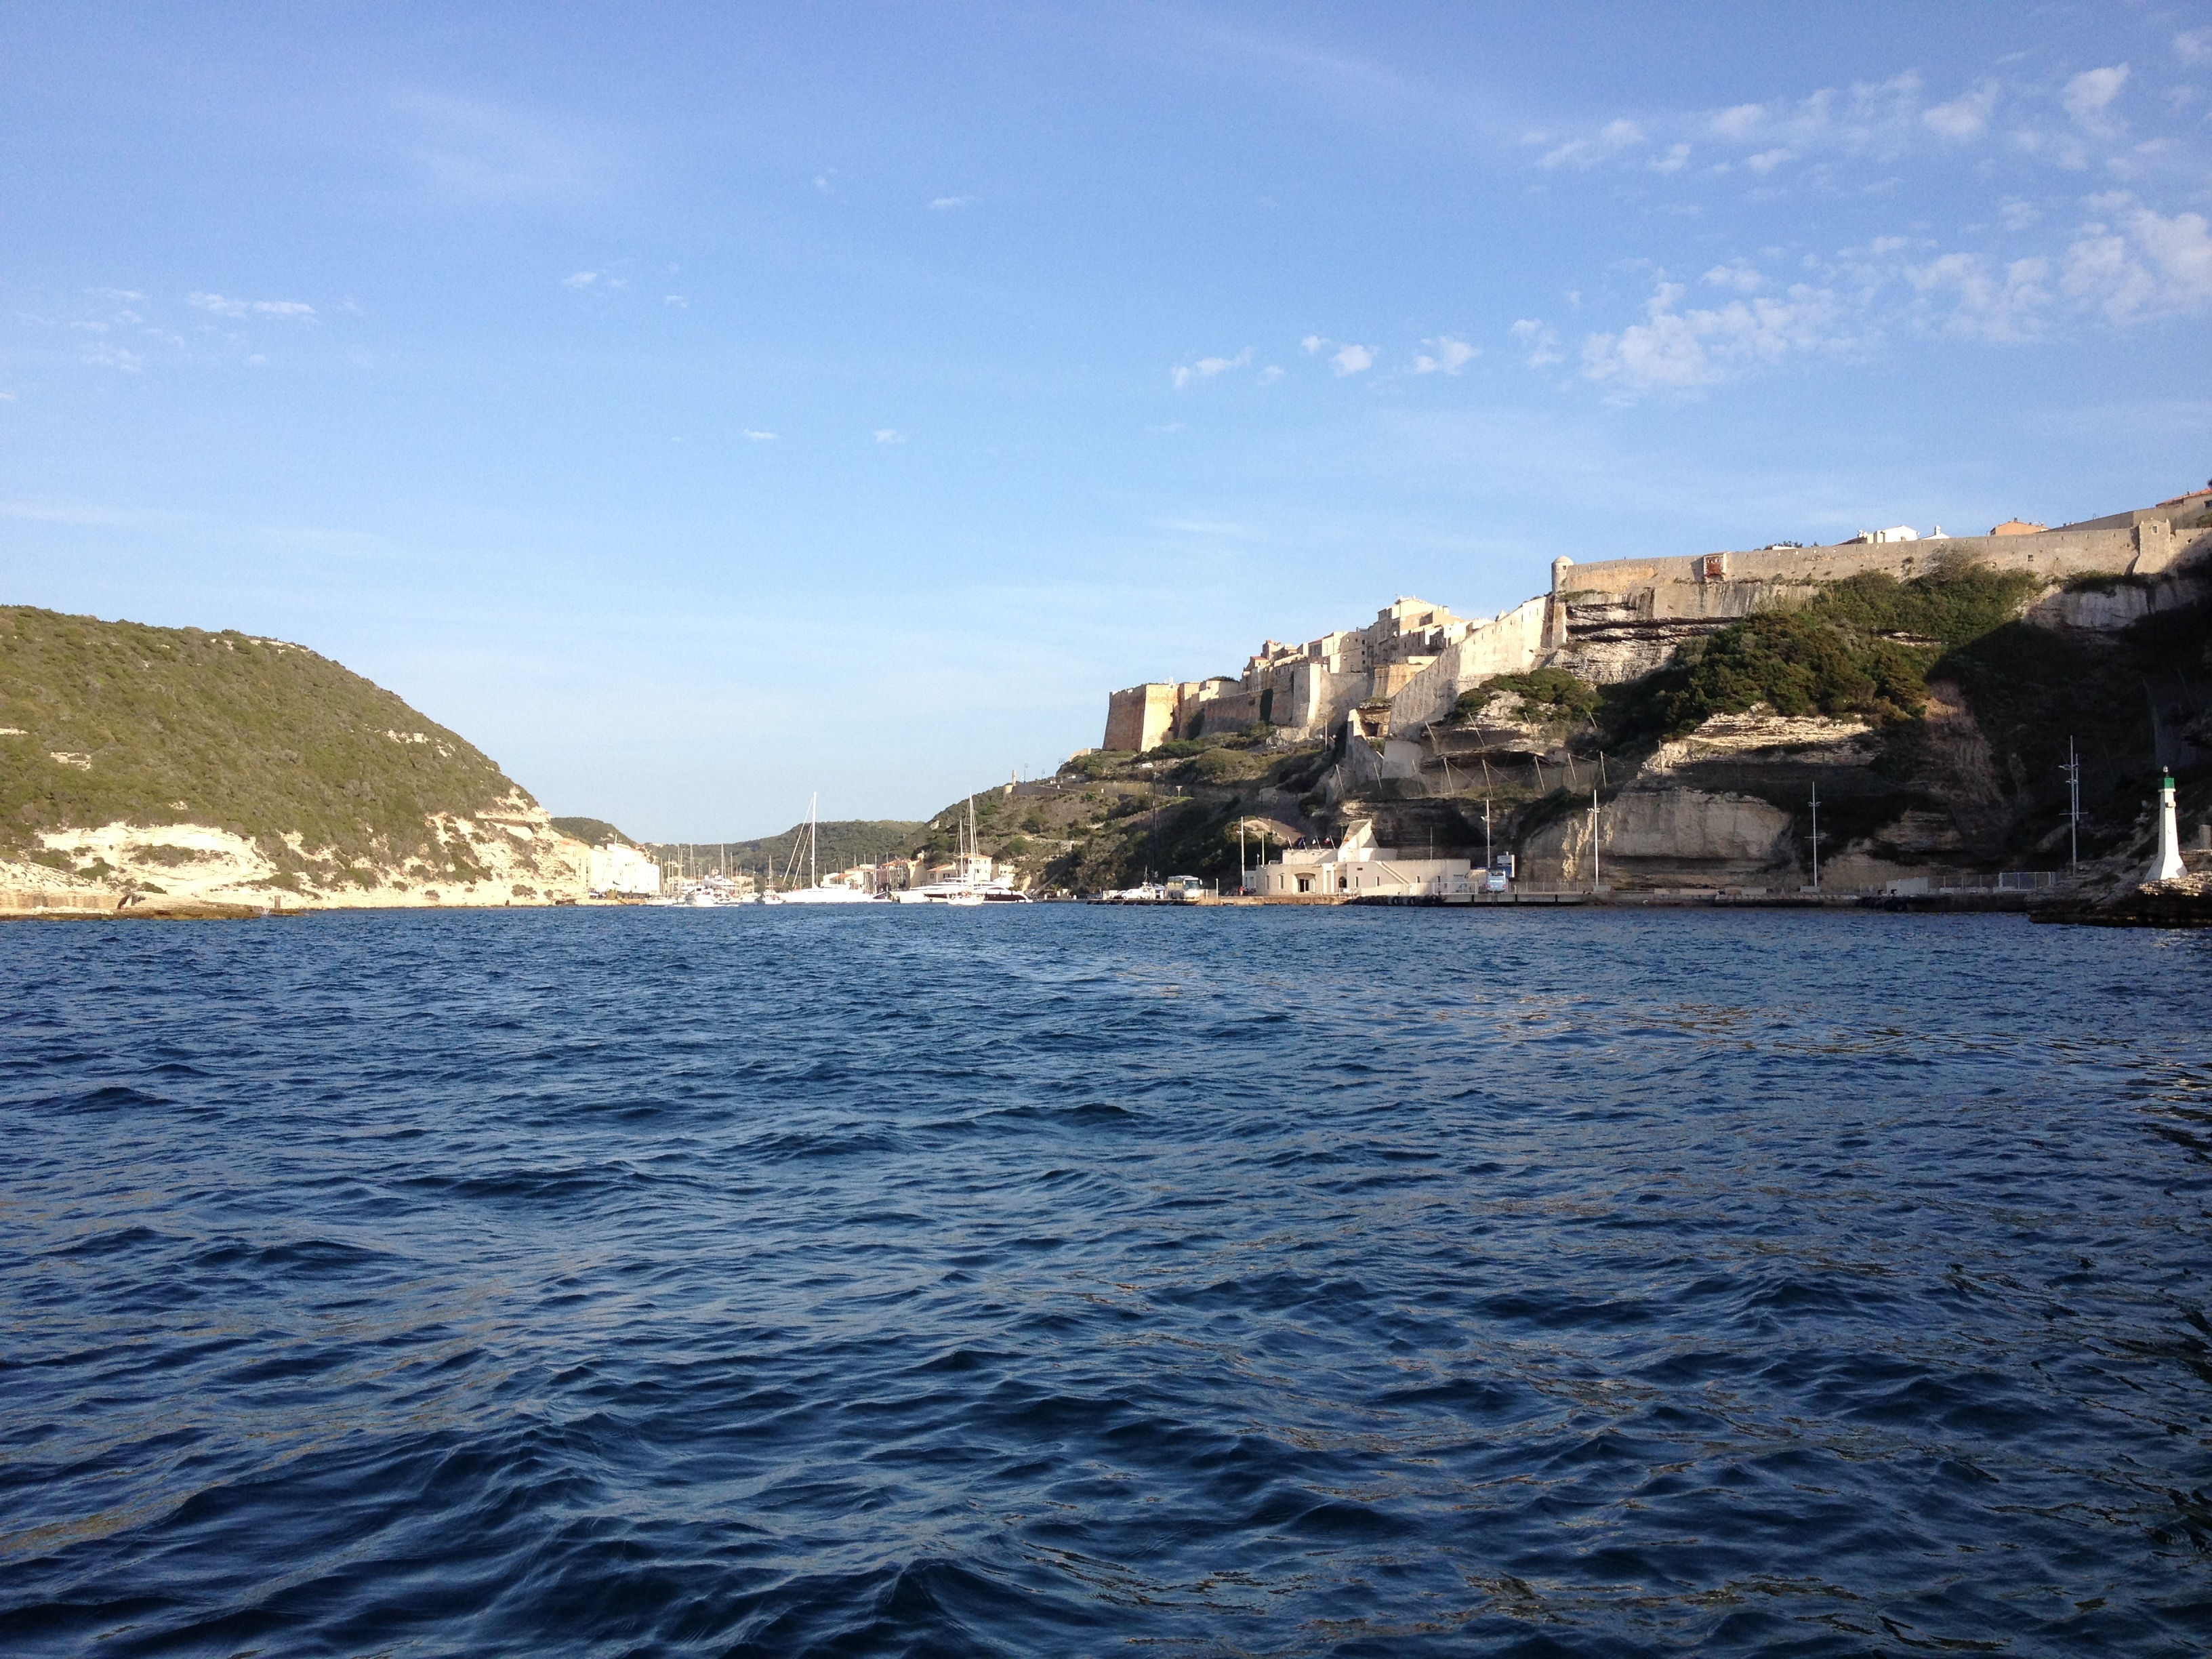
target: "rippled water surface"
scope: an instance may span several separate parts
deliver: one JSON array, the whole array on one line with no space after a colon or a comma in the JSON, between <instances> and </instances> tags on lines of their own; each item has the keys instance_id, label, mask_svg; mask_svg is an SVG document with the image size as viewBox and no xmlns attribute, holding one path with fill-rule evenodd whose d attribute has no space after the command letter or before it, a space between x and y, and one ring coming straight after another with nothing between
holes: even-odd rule
<instances>
[{"instance_id":1,"label":"rippled water surface","mask_svg":"<svg viewBox=\"0 0 2212 1659\"><path fill-rule=\"evenodd\" d=\"M256 924L24 923L0 929L0 1650L12 1655L1289 1655L2196 1651L2212 1631L2212 939L1973 918L1355 911L881 910L358 915Z\"/></svg>"}]
</instances>

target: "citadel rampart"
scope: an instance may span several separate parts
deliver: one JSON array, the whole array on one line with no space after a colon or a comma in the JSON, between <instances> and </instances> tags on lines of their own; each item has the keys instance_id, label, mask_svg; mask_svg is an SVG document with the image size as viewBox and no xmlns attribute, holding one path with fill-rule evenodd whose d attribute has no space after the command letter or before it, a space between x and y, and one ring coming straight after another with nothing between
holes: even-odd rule
<instances>
[{"instance_id":1,"label":"citadel rampart","mask_svg":"<svg viewBox=\"0 0 2212 1659\"><path fill-rule=\"evenodd\" d=\"M1410 733L1447 718L1461 695L1498 675L1559 665L1595 684L1631 680L1663 665L1679 644L1763 610L1794 603L1823 585L1874 572L1907 580L1951 562L2033 574L2053 590L2029 615L2046 625L2114 628L2181 596L2179 568L2212 553L2212 490L2048 531L2010 523L1990 536L1912 538L1910 531L1871 532L1850 543L1578 563L1564 557L1553 562L1551 590L1489 620L1466 620L1419 599L1398 599L1368 628L1329 635L1296 647L1266 642L1239 678L1146 684L1111 694L1105 749L1131 750L1265 720L1296 738L1333 732L1357 708L1364 727ZM2063 584L2083 575L2138 579L2125 593L2066 593Z\"/></svg>"}]
</instances>

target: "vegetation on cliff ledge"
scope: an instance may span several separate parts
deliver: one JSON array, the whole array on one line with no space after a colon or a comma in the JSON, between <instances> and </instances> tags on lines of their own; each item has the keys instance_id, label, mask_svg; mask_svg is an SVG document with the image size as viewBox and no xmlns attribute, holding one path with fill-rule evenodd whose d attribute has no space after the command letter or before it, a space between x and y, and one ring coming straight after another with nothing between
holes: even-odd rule
<instances>
[{"instance_id":1,"label":"vegetation on cliff ledge","mask_svg":"<svg viewBox=\"0 0 2212 1659\"><path fill-rule=\"evenodd\" d=\"M1655 730L1668 737L1688 732L1713 714L1742 713L1761 703L1784 715L1863 716L1880 725L1912 719L1927 705L1929 676L1948 655L2013 623L2021 605L2040 585L2031 574L1961 564L1903 581L1881 573L1865 574L1826 586L1801 607L1759 613L1683 647L1668 669L1610 691L1607 701L1616 734Z\"/></svg>"},{"instance_id":2,"label":"vegetation on cliff ledge","mask_svg":"<svg viewBox=\"0 0 2212 1659\"><path fill-rule=\"evenodd\" d=\"M341 866L393 865L410 857L449 877L468 878L465 853L443 847L428 828L434 815L471 816L499 808L520 792L494 763L460 737L425 718L393 694L306 648L229 631L163 628L0 606L0 852L39 856L40 831L110 824L206 824L255 841L283 872L311 867L286 838L313 854L327 850Z\"/></svg>"}]
</instances>

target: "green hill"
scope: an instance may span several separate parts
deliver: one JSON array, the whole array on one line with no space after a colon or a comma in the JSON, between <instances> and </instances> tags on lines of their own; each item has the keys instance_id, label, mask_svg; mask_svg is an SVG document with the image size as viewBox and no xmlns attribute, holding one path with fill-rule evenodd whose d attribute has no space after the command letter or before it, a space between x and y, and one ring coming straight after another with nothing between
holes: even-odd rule
<instances>
[{"instance_id":1,"label":"green hill","mask_svg":"<svg viewBox=\"0 0 2212 1659\"><path fill-rule=\"evenodd\" d=\"M632 847L642 845L627 836L611 823L588 817L557 817L550 820L556 830L590 846L602 846L611 842Z\"/></svg>"},{"instance_id":2,"label":"green hill","mask_svg":"<svg viewBox=\"0 0 2212 1659\"><path fill-rule=\"evenodd\" d=\"M911 854L931 839L928 823L890 820L855 820L820 823L817 827L819 868L824 872ZM775 836L720 843L665 843L648 849L666 859L684 859L694 870L727 867L733 872L772 866L779 874L788 866L794 844L799 849L801 878L804 875L805 824L800 823Z\"/></svg>"},{"instance_id":3,"label":"green hill","mask_svg":"<svg viewBox=\"0 0 2212 1659\"><path fill-rule=\"evenodd\" d=\"M440 838L433 817L535 811L529 797L479 750L375 684L305 647L231 631L163 628L0 606L0 854L40 858L40 832L110 824L212 826L253 841L280 874L343 875L356 867L388 871L411 859L419 875L467 882L480 872L465 844Z\"/></svg>"}]
</instances>

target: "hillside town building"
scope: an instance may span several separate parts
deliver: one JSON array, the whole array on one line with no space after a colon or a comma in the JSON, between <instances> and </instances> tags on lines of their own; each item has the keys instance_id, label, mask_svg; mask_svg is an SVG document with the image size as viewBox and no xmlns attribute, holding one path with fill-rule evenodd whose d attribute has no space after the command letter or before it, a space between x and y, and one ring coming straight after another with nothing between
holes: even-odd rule
<instances>
[{"instance_id":1,"label":"hillside town building","mask_svg":"<svg viewBox=\"0 0 2212 1659\"><path fill-rule=\"evenodd\" d=\"M621 842L610 842L590 848L586 888L592 894L626 896L657 896L661 890L662 872L659 862L639 849Z\"/></svg>"}]
</instances>

